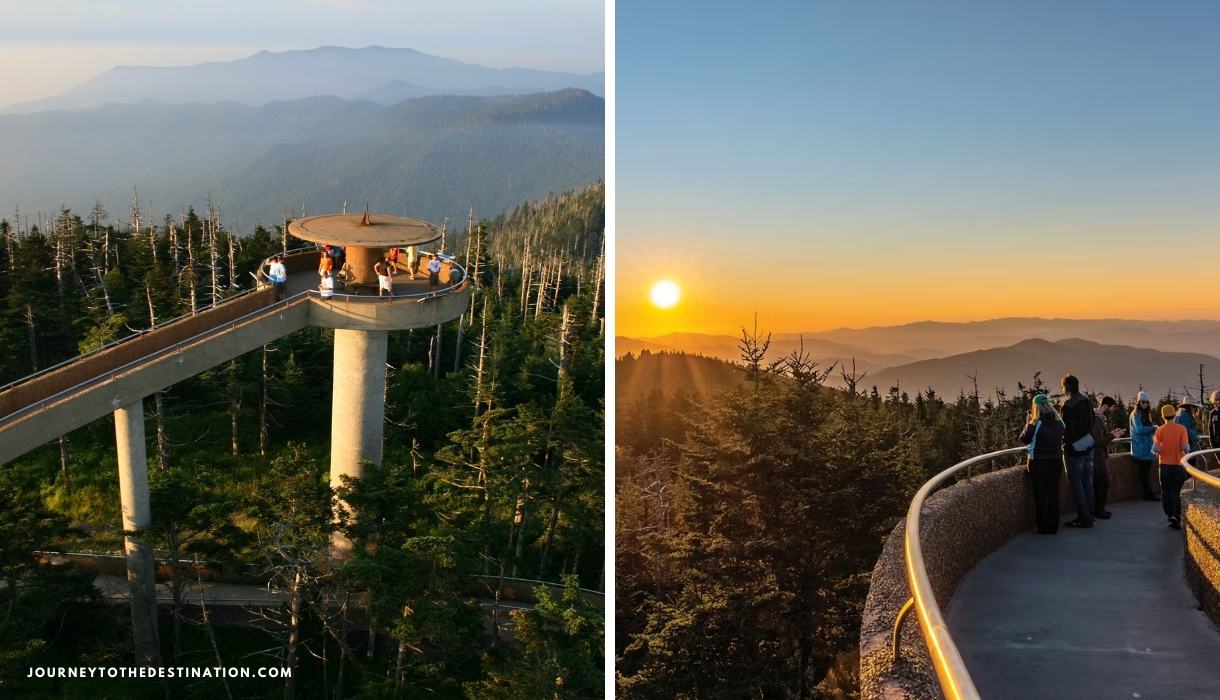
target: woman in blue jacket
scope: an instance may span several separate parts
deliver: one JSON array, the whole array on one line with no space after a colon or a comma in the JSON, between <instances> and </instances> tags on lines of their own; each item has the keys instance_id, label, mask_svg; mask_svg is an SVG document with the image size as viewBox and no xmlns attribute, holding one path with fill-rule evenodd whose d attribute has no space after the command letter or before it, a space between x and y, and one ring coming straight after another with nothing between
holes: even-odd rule
<instances>
[{"instance_id":1,"label":"woman in blue jacket","mask_svg":"<svg viewBox=\"0 0 1220 700\"><path fill-rule=\"evenodd\" d=\"M1186 428L1189 439L1189 447L1192 452L1197 451L1201 449L1200 437L1195 420L1194 413L1195 409L1201 407L1188 393L1183 399L1179 407L1179 411L1175 417L1174 422L1184 426Z\"/></svg>"},{"instance_id":2,"label":"woman in blue jacket","mask_svg":"<svg viewBox=\"0 0 1220 700\"><path fill-rule=\"evenodd\" d=\"M1028 471L1030 475L1034 500L1037 526L1039 534L1056 534L1059 523L1059 487L1064 468L1062 443L1066 425L1050 403L1047 395L1036 395L1033 400L1032 408L1023 431L1018 440L1028 446Z\"/></svg>"},{"instance_id":3,"label":"woman in blue jacket","mask_svg":"<svg viewBox=\"0 0 1220 700\"><path fill-rule=\"evenodd\" d=\"M1129 424L1131 439L1132 460L1137 464L1143 491L1143 499L1147 501L1159 501L1160 497L1156 494L1151 477L1151 468L1154 458L1152 451L1153 437L1157 427L1152 419L1151 400L1148 393L1142 391L1138 393L1136 404L1131 414Z\"/></svg>"}]
</instances>

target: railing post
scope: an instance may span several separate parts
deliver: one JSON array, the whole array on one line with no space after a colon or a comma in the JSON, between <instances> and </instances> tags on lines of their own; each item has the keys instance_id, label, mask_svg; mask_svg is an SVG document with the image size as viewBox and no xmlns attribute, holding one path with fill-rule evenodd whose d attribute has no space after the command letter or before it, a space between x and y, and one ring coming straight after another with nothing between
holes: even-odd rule
<instances>
[{"instance_id":1,"label":"railing post","mask_svg":"<svg viewBox=\"0 0 1220 700\"><path fill-rule=\"evenodd\" d=\"M900 630L902 623L907 615L914 605L914 597L907 600L897 615L894 627L892 641L892 657L893 663L897 663L900 655L899 646Z\"/></svg>"}]
</instances>

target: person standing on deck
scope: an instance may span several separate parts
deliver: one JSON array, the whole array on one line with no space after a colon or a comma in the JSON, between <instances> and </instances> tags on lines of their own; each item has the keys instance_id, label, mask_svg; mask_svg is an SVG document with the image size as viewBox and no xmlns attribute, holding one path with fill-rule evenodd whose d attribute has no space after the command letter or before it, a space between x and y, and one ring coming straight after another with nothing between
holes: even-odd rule
<instances>
[{"instance_id":1,"label":"person standing on deck","mask_svg":"<svg viewBox=\"0 0 1220 700\"><path fill-rule=\"evenodd\" d=\"M431 253L429 262L427 267L429 274L429 283L428 292L435 292L439 286L439 276L442 266L441 262L435 253Z\"/></svg>"},{"instance_id":2,"label":"person standing on deck","mask_svg":"<svg viewBox=\"0 0 1220 700\"><path fill-rule=\"evenodd\" d=\"M1076 528L1091 528L1093 524L1094 503L1093 474L1093 453L1094 441L1092 433L1093 413L1089 399L1079 392L1079 379L1069 373L1061 379L1061 385L1066 398L1062 408L1062 417L1065 424L1065 430L1062 442L1069 485L1078 516L1065 525Z\"/></svg>"},{"instance_id":3,"label":"person standing on deck","mask_svg":"<svg viewBox=\"0 0 1220 700\"><path fill-rule=\"evenodd\" d=\"M318 272L321 277L329 276L333 270L334 259L331 253L330 246L326 246L319 259L319 265Z\"/></svg>"},{"instance_id":4,"label":"person standing on deck","mask_svg":"<svg viewBox=\"0 0 1220 700\"><path fill-rule=\"evenodd\" d=\"M323 299L328 299L333 298L334 288L334 279L330 275L329 271L323 271L319 286L320 294Z\"/></svg>"},{"instance_id":5,"label":"person standing on deck","mask_svg":"<svg viewBox=\"0 0 1220 700\"><path fill-rule=\"evenodd\" d=\"M1120 428L1112 431L1107 430L1107 421L1116 404L1114 398L1104 395L1100 398L1098 408L1093 418L1094 451L1093 458L1094 486L1094 517L1105 520L1112 518L1112 513L1105 509L1110 482L1108 467L1108 447L1114 439L1122 437L1126 431Z\"/></svg>"},{"instance_id":6,"label":"person standing on deck","mask_svg":"<svg viewBox=\"0 0 1220 700\"><path fill-rule=\"evenodd\" d=\"M1035 507L1036 521L1039 534L1056 534L1059 523L1059 486L1064 467L1063 460L1062 439L1065 426L1046 395L1036 395L1023 432L1019 437L1019 441L1029 446L1027 468L1030 477Z\"/></svg>"},{"instance_id":7,"label":"person standing on deck","mask_svg":"<svg viewBox=\"0 0 1220 700\"><path fill-rule=\"evenodd\" d=\"M1183 399L1179 407L1179 410L1174 419L1175 422L1185 427L1189 438L1189 442L1190 452L1201 450L1200 436L1198 431L1194 414L1195 409L1201 406L1188 393Z\"/></svg>"},{"instance_id":8,"label":"person standing on deck","mask_svg":"<svg viewBox=\"0 0 1220 700\"><path fill-rule=\"evenodd\" d=\"M1137 400L1129 418L1129 427L1131 434L1131 452L1133 460L1137 465L1143 490L1143 501L1160 501L1151 477L1152 462L1156 458L1152 450L1153 436L1157 428L1151 416L1151 400L1148 392L1140 391L1137 396Z\"/></svg>"},{"instance_id":9,"label":"person standing on deck","mask_svg":"<svg viewBox=\"0 0 1220 700\"><path fill-rule=\"evenodd\" d=\"M1189 449L1189 437L1184 426L1174 421L1175 410L1172 405L1162 406L1162 416L1166 422L1155 432L1152 450L1158 455L1160 462L1160 478L1162 489L1162 506L1172 529L1180 529L1181 507L1180 491L1186 479L1186 472L1182 464L1182 458Z\"/></svg>"},{"instance_id":10,"label":"person standing on deck","mask_svg":"<svg viewBox=\"0 0 1220 700\"><path fill-rule=\"evenodd\" d=\"M272 282L276 291L276 301L283 301L286 297L286 283L287 277L286 268L282 261L282 256L278 255L272 257L271 262L268 268L268 277Z\"/></svg>"},{"instance_id":11,"label":"person standing on deck","mask_svg":"<svg viewBox=\"0 0 1220 700\"><path fill-rule=\"evenodd\" d=\"M382 259L377 261L374 266L374 270L378 278L379 292L379 296L383 296L387 294L393 297L392 284L392 269L390 263L386 260Z\"/></svg>"}]
</instances>

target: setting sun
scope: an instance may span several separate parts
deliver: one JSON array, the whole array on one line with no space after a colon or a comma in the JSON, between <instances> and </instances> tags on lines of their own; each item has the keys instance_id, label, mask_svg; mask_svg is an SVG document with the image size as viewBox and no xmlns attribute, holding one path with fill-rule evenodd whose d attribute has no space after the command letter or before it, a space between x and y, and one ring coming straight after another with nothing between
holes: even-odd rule
<instances>
[{"instance_id":1,"label":"setting sun","mask_svg":"<svg viewBox=\"0 0 1220 700\"><path fill-rule=\"evenodd\" d=\"M676 283L668 280L663 280L654 284L650 292L650 297L653 304L659 308L666 309L673 307L680 300L680 289Z\"/></svg>"}]
</instances>

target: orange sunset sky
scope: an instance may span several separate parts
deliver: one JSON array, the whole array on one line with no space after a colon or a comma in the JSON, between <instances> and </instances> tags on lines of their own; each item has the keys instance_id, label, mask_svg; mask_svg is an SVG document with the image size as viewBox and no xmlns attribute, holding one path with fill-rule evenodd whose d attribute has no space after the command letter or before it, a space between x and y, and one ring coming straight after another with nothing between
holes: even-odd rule
<instances>
[{"instance_id":1,"label":"orange sunset sky","mask_svg":"<svg viewBox=\"0 0 1220 700\"><path fill-rule=\"evenodd\" d=\"M1016 316L1153 319L1220 319L1220 49L1207 23L1141 3L1111 13L1077 3L977 3L946 7L898 3L881 12L865 3L808 3L781 18L799 39L778 41L776 22L753 22L754 7L740 6L705 28L719 39L686 28L687 16L653 17L620 38L616 62L616 334L643 338L677 331L735 334L757 314L762 331L796 332L938 320L965 321ZM681 303L666 311L649 304L648 288L659 279L672 279L684 289Z\"/></svg>"},{"instance_id":2,"label":"orange sunset sky","mask_svg":"<svg viewBox=\"0 0 1220 700\"><path fill-rule=\"evenodd\" d=\"M637 236L649 242L647 259L619 252L616 297L617 335L649 338L676 331L735 335L758 314L759 328L774 332L820 331L840 327L894 325L924 320L967 321L1016 316L1153 319L1220 318L1220 236L1205 221L1192 228L1181 223L1173 235L1150 223L1140 232L1098 224L1096 230L1025 223L992 235L913 235L901 242L883 234L810 230L800 237L790 233L777 241L787 252L779 255L723 239L707 227L685 233L677 220ZM648 299L651 285L665 278L681 286L682 299L671 309L658 308ZM1014 247L1051 249L1062 262L1018 252ZM1094 240L1119 240L1114 246L1098 246Z\"/></svg>"}]
</instances>

